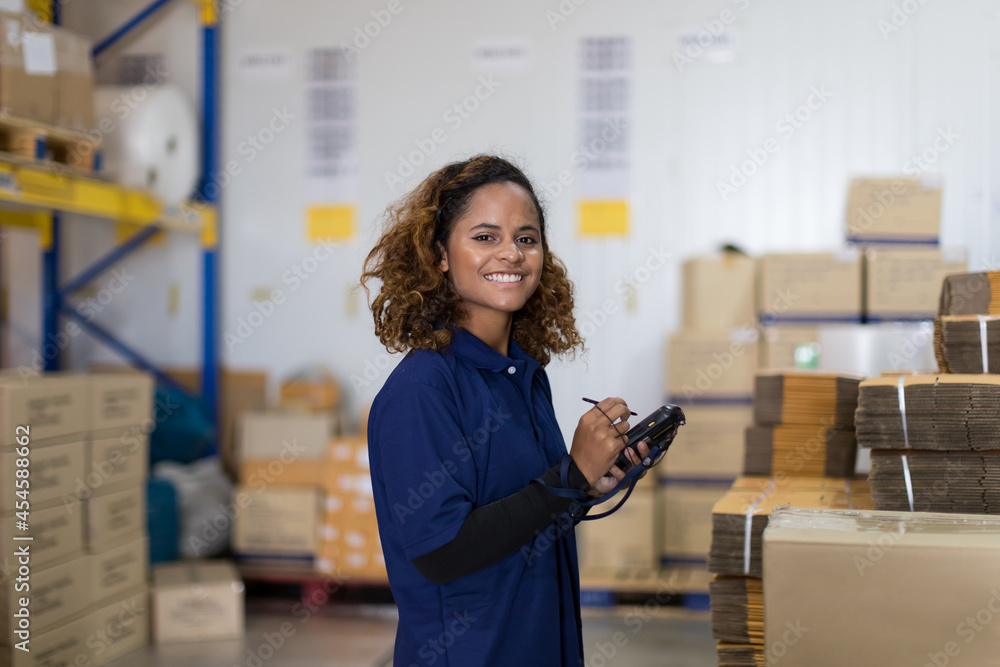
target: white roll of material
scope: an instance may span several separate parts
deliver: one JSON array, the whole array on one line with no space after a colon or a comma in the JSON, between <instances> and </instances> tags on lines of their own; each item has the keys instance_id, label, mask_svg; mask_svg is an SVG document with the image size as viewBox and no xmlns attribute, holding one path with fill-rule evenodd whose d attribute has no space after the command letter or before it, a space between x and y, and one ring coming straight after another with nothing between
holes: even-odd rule
<instances>
[{"instance_id":1,"label":"white roll of material","mask_svg":"<svg viewBox=\"0 0 1000 667\"><path fill-rule=\"evenodd\" d=\"M197 118L193 105L176 85L163 84L152 88L144 86L101 86L95 92L95 114L103 143L103 175L125 186L145 189L166 205L176 205L190 197L196 185L199 173L200 143Z\"/></svg>"}]
</instances>

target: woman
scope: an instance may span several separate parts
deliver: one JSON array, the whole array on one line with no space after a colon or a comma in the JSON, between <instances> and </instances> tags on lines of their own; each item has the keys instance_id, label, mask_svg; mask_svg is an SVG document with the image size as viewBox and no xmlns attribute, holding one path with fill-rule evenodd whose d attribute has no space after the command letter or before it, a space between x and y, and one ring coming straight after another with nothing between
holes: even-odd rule
<instances>
[{"instance_id":1,"label":"woman","mask_svg":"<svg viewBox=\"0 0 1000 667\"><path fill-rule=\"evenodd\" d=\"M545 367L551 356L583 347L572 316L572 289L563 264L547 249L543 211L528 179L516 166L498 157L480 156L438 169L387 214L387 229L366 260L361 284L376 278L381 284L372 305L377 336L388 349L406 353L376 398L369 416L368 439L377 517L390 583L399 611L394 665L509 666L580 665L583 660L577 559L573 527L581 505L550 493L545 486L561 487L560 463L568 454L555 417ZM629 409L620 398L607 398L582 416L574 435L568 471L569 485L597 496L609 491L624 474L613 463L623 447Z\"/></svg>"}]
</instances>

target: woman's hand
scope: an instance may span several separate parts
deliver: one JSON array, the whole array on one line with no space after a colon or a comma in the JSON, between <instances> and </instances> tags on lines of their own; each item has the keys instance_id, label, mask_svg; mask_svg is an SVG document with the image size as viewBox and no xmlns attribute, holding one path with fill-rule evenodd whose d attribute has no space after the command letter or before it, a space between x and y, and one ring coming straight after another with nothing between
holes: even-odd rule
<instances>
[{"instance_id":1,"label":"woman's hand","mask_svg":"<svg viewBox=\"0 0 1000 667\"><path fill-rule=\"evenodd\" d=\"M588 493L593 497L600 497L613 490L616 486L626 474L617 465L612 465L608 473L601 477L595 482L591 483L591 488ZM631 461L633 465L640 465L640 462L649 454L648 440L642 440L637 444L638 454L631 448L625 448L625 456ZM649 471L645 470L637 478L642 479Z\"/></svg>"},{"instance_id":2,"label":"woman's hand","mask_svg":"<svg viewBox=\"0 0 1000 667\"><path fill-rule=\"evenodd\" d=\"M574 435L570 453L574 461L592 487L609 471L621 472L613 463L626 444L625 434L630 427L627 421L630 411L625 401L620 398L606 398L588 411L581 417Z\"/></svg>"}]
</instances>

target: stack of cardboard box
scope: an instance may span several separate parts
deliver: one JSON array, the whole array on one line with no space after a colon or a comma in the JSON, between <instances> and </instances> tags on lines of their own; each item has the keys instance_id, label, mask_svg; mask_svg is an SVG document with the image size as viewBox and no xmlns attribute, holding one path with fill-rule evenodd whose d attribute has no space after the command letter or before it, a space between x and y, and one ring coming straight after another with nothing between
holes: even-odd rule
<instances>
[{"instance_id":1,"label":"stack of cardboard box","mask_svg":"<svg viewBox=\"0 0 1000 667\"><path fill-rule=\"evenodd\" d=\"M0 467L2 478L2 540L26 551L8 550L4 558L0 594L5 616L0 641L4 664L103 664L148 643L148 544L145 509L149 433L152 429L152 378L140 373L105 375L78 375L6 376L0 379L0 423L4 436ZM30 598L31 654L12 648L25 638L17 633L26 621L17 615L22 598ZM21 465L25 453L30 463Z\"/></svg>"},{"instance_id":2,"label":"stack of cardboard box","mask_svg":"<svg viewBox=\"0 0 1000 667\"><path fill-rule=\"evenodd\" d=\"M688 423L681 428L663 463L654 471L661 477L657 503L660 540L658 551L662 564L695 564L704 568L711 541L711 508L742 469L743 431L750 422L754 375L757 364L757 333L754 291L755 261L740 252L724 251L714 255L689 259L682 268L682 329L669 338L667 352L666 387L668 401L682 406Z\"/></svg>"},{"instance_id":3,"label":"stack of cardboard box","mask_svg":"<svg viewBox=\"0 0 1000 667\"><path fill-rule=\"evenodd\" d=\"M364 437L332 438L334 419L328 414L273 411L244 414L241 422L239 487L235 491L235 504L241 508L234 525L233 548L243 561L277 564L282 567L298 566L349 576L385 579L385 568L377 528L367 454L367 443Z\"/></svg>"},{"instance_id":4,"label":"stack of cardboard box","mask_svg":"<svg viewBox=\"0 0 1000 667\"><path fill-rule=\"evenodd\" d=\"M29 11L11 12L4 10L0 12L0 22L4 27L4 39L0 41L0 113L28 121L86 131L94 129L93 68L91 54L92 43L87 38L41 20Z\"/></svg>"}]
</instances>

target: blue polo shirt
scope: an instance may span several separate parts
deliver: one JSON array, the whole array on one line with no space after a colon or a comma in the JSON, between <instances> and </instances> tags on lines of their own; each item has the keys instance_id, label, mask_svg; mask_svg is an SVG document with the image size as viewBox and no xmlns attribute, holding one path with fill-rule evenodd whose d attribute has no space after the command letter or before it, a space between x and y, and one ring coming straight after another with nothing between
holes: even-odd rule
<instances>
[{"instance_id":1,"label":"blue polo shirt","mask_svg":"<svg viewBox=\"0 0 1000 667\"><path fill-rule=\"evenodd\" d=\"M568 453L552 408L551 391L545 371L512 340L505 357L464 329L457 330L449 347L441 353L417 349L398 364L375 399L369 416L368 437L376 513L391 588L399 611L394 667L576 666L582 664L582 639L579 606L579 580L575 538L572 527L557 530L554 523L520 550L495 565L443 585L431 584L410 562L454 540L470 511L518 492Z\"/></svg>"}]
</instances>

